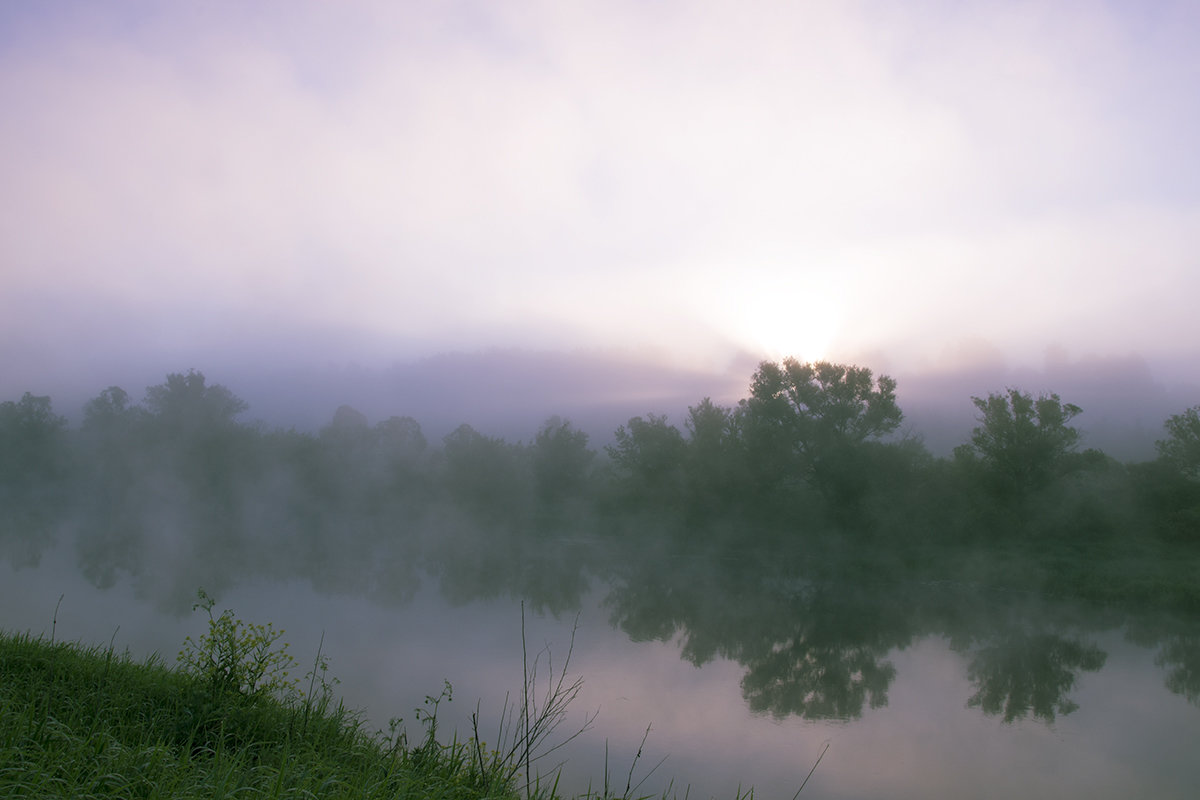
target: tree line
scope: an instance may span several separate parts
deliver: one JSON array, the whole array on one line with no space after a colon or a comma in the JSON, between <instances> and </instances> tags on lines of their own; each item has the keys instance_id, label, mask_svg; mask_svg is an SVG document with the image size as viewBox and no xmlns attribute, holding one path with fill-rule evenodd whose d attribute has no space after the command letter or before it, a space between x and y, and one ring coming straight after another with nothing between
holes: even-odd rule
<instances>
[{"instance_id":1,"label":"tree line","mask_svg":"<svg viewBox=\"0 0 1200 800\"><path fill-rule=\"evenodd\" d=\"M598 450L568 421L554 416L527 442L509 442L463 425L433 444L412 417L395 416L374 424L345 406L316 434L240 422L247 403L200 373L172 374L138 400L111 386L86 403L81 424L73 429L44 396L0 403L0 554L17 566L34 563L54 545L67 550L88 580L101 587L124 582L160 606L186 611L200 585L214 594L249 579L302 580L320 591L361 594L381 603L402 603L430 579L453 601L511 595L555 613L580 610L586 593L600 584L611 623L636 639L680 640L681 655L699 665L719 656L743 665L742 692L751 708L781 716L847 719L885 704L896 672L888 653L928 635L945 636L964 657L973 692L966 703L1010 721L1030 716L1048 721L1075 708L1070 693L1080 674L1102 668L1106 657L1091 634L1115 626L1157 651L1168 689L1196 703L1200 610L1200 406L1167 418L1155 460L1123 464L1096 450L1080 449L1079 408L1053 394L1035 396L1012 387L973 399L978 425L950 457L934 457L917 438L899 434L903 420L893 380L859 366L788 360L760 364L742 401L726 408L706 398L690 407L679 428L662 415L635 416L616 430L611 444ZM1080 616L1073 610L1078 603L1104 606L1104 614Z\"/></svg>"},{"instance_id":2,"label":"tree line","mask_svg":"<svg viewBox=\"0 0 1200 800\"><path fill-rule=\"evenodd\" d=\"M1095 449L1080 450L1074 420L1083 410L1053 394L1035 396L1012 387L973 399L979 424L949 458L933 457L917 437L898 435L903 418L893 379L859 366L788 359L758 365L745 398L730 408L703 399L689 409L680 428L656 413L632 418L616 430L613 443L597 451L569 420L549 418L529 442L509 442L462 425L434 445L412 417L395 416L373 425L347 406L316 434L239 422L247 403L198 371L170 375L137 402L120 387L109 387L87 402L78 429L54 412L50 398L30 395L0 404L0 548L13 563L28 563L59 538L72 540L87 578L106 586L128 574L148 584L175 568L180 591L189 596L201 577L210 588L243 572L305 578L320 587L404 598L425 574L437 574L446 590L467 595L505 590L514 580L550 602L570 603L614 546L678 553L763 546L780 553L828 555L852 544L917 560L950 548L1015 546L1075 555L1087 551L1200 546L1200 405L1166 419L1156 460L1124 464Z\"/></svg>"}]
</instances>

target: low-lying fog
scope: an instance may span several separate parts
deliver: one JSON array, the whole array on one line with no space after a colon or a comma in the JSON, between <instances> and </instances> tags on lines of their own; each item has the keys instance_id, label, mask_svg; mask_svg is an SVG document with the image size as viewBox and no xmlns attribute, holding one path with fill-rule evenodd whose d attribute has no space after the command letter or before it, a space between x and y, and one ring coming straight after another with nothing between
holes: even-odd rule
<instances>
[{"instance_id":1,"label":"low-lying fog","mask_svg":"<svg viewBox=\"0 0 1200 800\"><path fill-rule=\"evenodd\" d=\"M477 707L481 736L494 741L505 709L521 694L524 655L534 662L540 692L563 666L584 683L559 731L564 739L599 712L588 731L540 764L548 772L561 763L569 792L644 779L647 793L686 787L721 798L753 784L761 796L788 796L821 758L807 791L826 797L1006 796L1053 793L1063 782L1094 797L1185 797L1197 778L1189 743L1200 735L1195 516L1200 501L1186 450L1156 449L1167 419L1183 420L1188 386L1165 387L1136 359L1050 365L1045 371L945 375L892 391L884 376L835 367L755 365L736 383L588 358L502 353L441 358L393 369L264 373L246 386L194 372L170 374L144 390L97 389L78 414L31 393L0 404L4 505L0 538L0 627L172 658L185 638L203 633L205 617L191 608L201 587L243 619L284 628L300 675L322 649L339 693L379 731L397 716L416 729L415 709L450 681L454 697L438 710L446 730L469 736ZM1086 427L1089 397L1102 409L1095 428ZM1170 434L1187 446L1186 425Z\"/></svg>"},{"instance_id":2,"label":"low-lying fog","mask_svg":"<svg viewBox=\"0 0 1200 800\"><path fill-rule=\"evenodd\" d=\"M127 361L90 355L88 363L47 356L60 367L47 373L31 355L14 356L13 369L0 376L0 397L16 401L24 391L51 396L56 412L77 423L84 403L109 385L117 385L139 400L145 387L162 382L166 373L200 369L209 380L229 387L250 406L241 419L313 432L330 423L337 407L347 404L364 414L372 424L394 416L413 416L433 442L463 423L510 441L529 441L544 420L555 414L570 420L598 446L611 443L614 430L634 415L663 414L679 426L690 407L706 396L729 406L745 396L748 380L759 360L747 352L719 371L663 362L629 351L586 351L564 352L502 349L451 353L370 366L316 356L309 364L292 357L244 359L227 353L201 356L201 363L176 364L162 358ZM971 398L1014 386L1033 393L1054 392L1085 410L1076 423L1086 433L1085 444L1126 460L1151 458L1165 418L1200 401L1200 377L1195 366L1178 359L1153 363L1137 355L1070 357L1051 348L1039 367L1007 364L998 351L982 346L982 350L927 370L912 366L898 373L868 361L860 363L896 377L906 433L922 437L931 452L944 456L964 441L977 420Z\"/></svg>"}]
</instances>

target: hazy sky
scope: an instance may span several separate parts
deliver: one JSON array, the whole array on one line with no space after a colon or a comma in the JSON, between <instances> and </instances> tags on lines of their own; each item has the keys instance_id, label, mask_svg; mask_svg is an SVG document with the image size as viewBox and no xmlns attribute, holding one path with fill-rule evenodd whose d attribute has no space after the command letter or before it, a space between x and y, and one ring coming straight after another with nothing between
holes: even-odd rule
<instances>
[{"instance_id":1,"label":"hazy sky","mask_svg":"<svg viewBox=\"0 0 1200 800\"><path fill-rule=\"evenodd\" d=\"M47 2L0 4L0 355L10 384L37 390L36 378L127 360L217 372L220 353L267 360L316 358L380 364L447 351L505 347L626 352L716 372L745 357L839 358L895 371L955 367L989 352L1013 363L1041 363L1048 346L1073 358L1136 355L1188 372L1200 366L1200 155L1200 5L1189 2L395 2Z\"/></svg>"}]
</instances>

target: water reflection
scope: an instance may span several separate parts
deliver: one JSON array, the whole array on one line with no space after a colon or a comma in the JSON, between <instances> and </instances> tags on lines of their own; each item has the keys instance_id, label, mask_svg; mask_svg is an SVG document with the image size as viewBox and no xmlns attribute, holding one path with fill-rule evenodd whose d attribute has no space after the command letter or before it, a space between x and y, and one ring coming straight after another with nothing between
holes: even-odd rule
<instances>
[{"instance_id":1,"label":"water reflection","mask_svg":"<svg viewBox=\"0 0 1200 800\"><path fill-rule=\"evenodd\" d=\"M692 782L698 796L733 796L737 784L755 784L758 797L790 797L826 739L834 745L805 793L820 797L1046 796L1061 778L1058 765L1080 754L1114 765L1070 780L1101 785L1095 797L1128 796L1135 784L1154 796L1190 796L1174 788L1193 771L1185 743L1193 741L1200 719L1176 686L1161 690L1172 674L1195 675L1197 635L1182 623L957 585L909 581L880 568L863 572L790 556L721 558L717 553L658 561L589 573L590 592L554 605L563 621L531 616L530 642L535 651L548 642L561 657L577 604L585 612L578 667L589 693L580 703L579 714L601 709L600 726L583 748L568 755L580 791L602 771L610 743L614 765L626 769L647 725L653 724L647 760L670 754L663 776ZM311 652L322 630L352 704L375 711L378 726L391 715L404 715L445 678L452 679L466 713L480 696L485 717L493 714L520 676L519 606L512 598L548 582L532 574L528 585L486 578L485 560L470 560L448 595L427 572L415 596L388 600L318 593L300 582L238 586L224 600L248 618L286 623L297 653ZM120 624L119 644L151 624L161 628L159 641L175 647L191 619L151 619L123 609L108 612L95 630L104 642ZM59 635L72 636L63 619L79 613L79 594L58 575L38 579L54 589L33 620L47 626L59 590L68 592ZM131 587L119 585L98 595L132 595ZM1006 768L1022 774L1020 787L1001 775ZM481 579L473 602L468 574ZM984 775L997 782L985 790L977 785ZM465 730L462 718L446 726Z\"/></svg>"},{"instance_id":2,"label":"water reflection","mask_svg":"<svg viewBox=\"0 0 1200 800\"><path fill-rule=\"evenodd\" d=\"M1065 694L1076 685L1080 671L1094 672L1104 665L1108 655L1093 644L1051 633L1015 631L979 649L971 655L967 674L977 690L968 700L968 707L979 708L988 715L1002 715L1006 723L1031 715L1047 722L1054 722L1057 714L1068 714L1077 709L1078 705Z\"/></svg>"},{"instance_id":3,"label":"water reflection","mask_svg":"<svg viewBox=\"0 0 1200 800\"><path fill-rule=\"evenodd\" d=\"M744 667L741 688L749 709L779 718L794 716L809 720L852 720L888 704L888 690L898 673L889 656L928 636L945 637L962 659L973 690L963 703L1008 723L1028 718L1049 723L1079 708L1071 694L1082 674L1102 670L1108 657L1095 638L1108 631L1123 630L1143 645L1160 647L1155 664L1166 669L1165 686L1195 704L1200 686L1200 641L1192 623L1159 619L1151 627L1143 614L1111 608L1095 609L1070 601L1058 602L949 582L905 581L902 575L875 570L868 574L829 570L829 563L788 562L777 554L752 559L743 550L736 559L688 560L686 567L670 570L648 567L629 569L610 587L605 602L613 625L635 640L679 641L681 657L699 666L722 657Z\"/></svg>"},{"instance_id":4,"label":"water reflection","mask_svg":"<svg viewBox=\"0 0 1200 800\"><path fill-rule=\"evenodd\" d=\"M1189 703L1200 706L1200 634L1192 633L1171 635L1163 644L1155 660L1156 665L1167 670L1165 685L1172 692L1186 698Z\"/></svg>"},{"instance_id":5,"label":"water reflection","mask_svg":"<svg viewBox=\"0 0 1200 800\"><path fill-rule=\"evenodd\" d=\"M526 600L533 611L572 616L598 591L611 625L633 641L677 642L680 658L700 667L721 658L741 666L740 690L748 710L780 719L851 721L872 709L885 709L898 674L894 655L931 636L947 639L971 685L961 704L1007 723L1030 719L1050 724L1080 708L1073 694L1082 675L1104 669L1108 656L1096 637L1117 630L1138 645L1153 649L1167 690L1194 705L1200 705L1200 626L1193 620L1136 607L1098 606L1064 591L1060 598L972 579L968 568L957 581L943 564L935 571L901 551L837 533L790 542L776 530L747 532L716 525L607 531L564 516L546 517L530 529L499 523L482 534L477 514L444 510L401 536L361 518L337 540L296 529L285 545L268 525L260 538L227 544L219 529L157 537L152 549L156 569L147 569L148 556L126 562L117 557L128 549L92 536L78 536L75 553L82 576L101 588L127 579L141 596L182 613L199 585L216 594L255 577L307 582L319 593L361 596L383 606L404 606L427 583L453 605L507 598ZM215 563L205 552L242 553L246 557ZM274 548L280 556L272 561L256 555Z\"/></svg>"}]
</instances>

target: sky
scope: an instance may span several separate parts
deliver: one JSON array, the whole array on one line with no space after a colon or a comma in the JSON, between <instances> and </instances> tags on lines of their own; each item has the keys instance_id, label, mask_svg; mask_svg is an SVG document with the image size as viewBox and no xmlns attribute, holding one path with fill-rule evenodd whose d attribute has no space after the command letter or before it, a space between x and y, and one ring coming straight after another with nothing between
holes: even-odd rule
<instances>
[{"instance_id":1,"label":"sky","mask_svg":"<svg viewBox=\"0 0 1200 800\"><path fill-rule=\"evenodd\" d=\"M92 395L119 378L198 368L216 378L319 364L383 369L455 353L534 352L622 359L746 385L746 364L785 356L848 361L906 377L967 373L983 365L1012 370L1119 363L1163 386L1184 385L1181 406L1199 403L1200 191L1200 6L1189 2L470 2L47 2L0 5L0 388L6 400L24 391Z\"/></svg>"}]
</instances>

